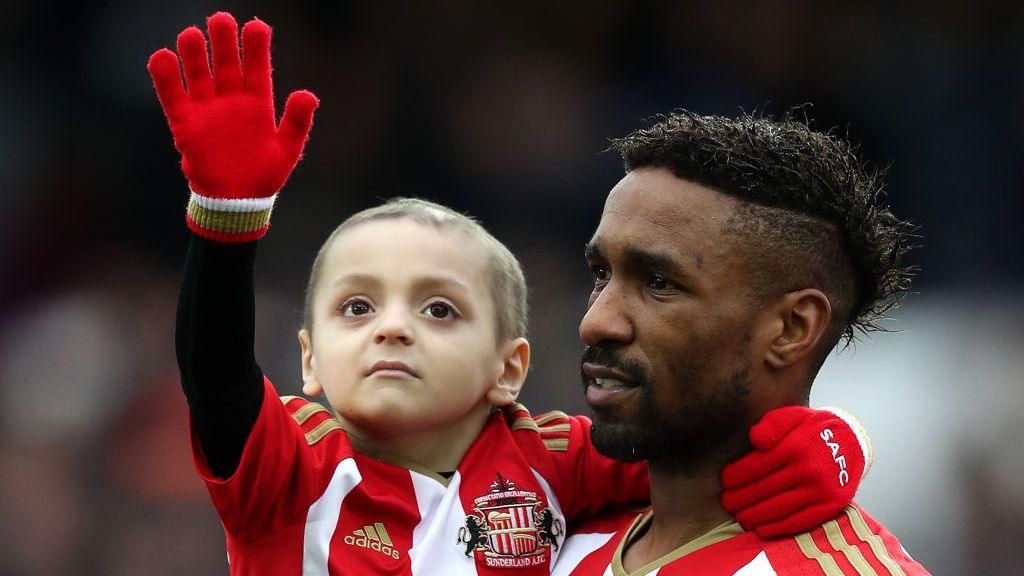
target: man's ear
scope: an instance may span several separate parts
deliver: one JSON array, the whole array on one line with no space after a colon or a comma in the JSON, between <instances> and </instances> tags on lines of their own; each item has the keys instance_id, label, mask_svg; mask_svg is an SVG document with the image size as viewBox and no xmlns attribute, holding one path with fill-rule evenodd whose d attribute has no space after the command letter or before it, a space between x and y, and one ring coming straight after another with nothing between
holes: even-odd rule
<instances>
[{"instance_id":1,"label":"man's ear","mask_svg":"<svg viewBox=\"0 0 1024 576\"><path fill-rule=\"evenodd\" d=\"M323 389L317 378L315 371L315 361L313 354L310 333L305 327L298 332L298 337L301 349L301 360L303 384L302 390L305 395L310 396L317 396L323 393Z\"/></svg>"},{"instance_id":2,"label":"man's ear","mask_svg":"<svg viewBox=\"0 0 1024 576\"><path fill-rule=\"evenodd\" d=\"M531 352L529 342L524 338L515 338L504 345L502 352L502 368L497 380L488 390L486 395L490 404L499 407L508 406L515 402L525 380L529 367Z\"/></svg>"},{"instance_id":3,"label":"man's ear","mask_svg":"<svg viewBox=\"0 0 1024 576\"><path fill-rule=\"evenodd\" d=\"M769 312L773 317L770 323L772 333L766 361L771 368L780 369L793 365L809 356L816 353L817 346L828 331L832 313L830 302L825 294L817 289L810 288L787 293Z\"/></svg>"}]
</instances>

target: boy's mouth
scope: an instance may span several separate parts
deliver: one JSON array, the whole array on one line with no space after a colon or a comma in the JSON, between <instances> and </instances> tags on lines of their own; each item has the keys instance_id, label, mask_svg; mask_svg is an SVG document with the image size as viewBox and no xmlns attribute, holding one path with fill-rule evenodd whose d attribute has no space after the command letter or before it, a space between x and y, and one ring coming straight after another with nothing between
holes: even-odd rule
<instances>
[{"instance_id":1,"label":"boy's mouth","mask_svg":"<svg viewBox=\"0 0 1024 576\"><path fill-rule=\"evenodd\" d=\"M379 360L368 371L367 376L375 375L382 377L403 378L411 376L418 378L418 373L409 366L403 362L395 360Z\"/></svg>"}]
</instances>

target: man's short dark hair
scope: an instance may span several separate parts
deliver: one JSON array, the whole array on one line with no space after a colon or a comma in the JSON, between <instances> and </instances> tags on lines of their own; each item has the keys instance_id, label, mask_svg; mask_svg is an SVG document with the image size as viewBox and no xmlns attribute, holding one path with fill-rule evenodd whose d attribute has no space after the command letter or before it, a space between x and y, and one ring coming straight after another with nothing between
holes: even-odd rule
<instances>
[{"instance_id":1,"label":"man's short dark hair","mask_svg":"<svg viewBox=\"0 0 1024 576\"><path fill-rule=\"evenodd\" d=\"M734 215L726 222L726 230L739 237L754 274L752 287L757 297L770 298L799 288L816 287L828 296L833 309L833 322L827 337L825 353L842 338L851 343L856 333L883 330L878 321L896 305L909 288L913 269L900 262L911 246L912 227L894 216L886 202L882 170L867 169L849 142L831 132L814 132L806 118L798 119L791 109L779 121L760 115L744 114L737 118L699 115L683 109L657 119L656 123L613 141L612 147L622 155L627 172L644 167L667 168L678 178L706 185L741 201Z\"/></svg>"}]
</instances>

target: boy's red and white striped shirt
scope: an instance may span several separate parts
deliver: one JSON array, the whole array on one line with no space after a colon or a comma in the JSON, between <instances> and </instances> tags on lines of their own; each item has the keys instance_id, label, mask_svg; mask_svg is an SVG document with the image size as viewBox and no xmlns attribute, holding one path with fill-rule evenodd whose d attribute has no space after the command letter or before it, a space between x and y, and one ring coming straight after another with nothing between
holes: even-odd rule
<instances>
[{"instance_id":1,"label":"boy's red and white striped shirt","mask_svg":"<svg viewBox=\"0 0 1024 576\"><path fill-rule=\"evenodd\" d=\"M192 439L194 456L225 529L231 574L315 575L513 575L550 574L563 548L566 526L603 508L647 501L649 488L645 463L621 463L597 454L590 441L590 420L555 412L533 417L520 405L493 415L450 478L380 454L368 453L323 406L293 396L280 398L267 379L263 405L234 476L222 481L211 474L194 433Z\"/></svg>"}]
</instances>

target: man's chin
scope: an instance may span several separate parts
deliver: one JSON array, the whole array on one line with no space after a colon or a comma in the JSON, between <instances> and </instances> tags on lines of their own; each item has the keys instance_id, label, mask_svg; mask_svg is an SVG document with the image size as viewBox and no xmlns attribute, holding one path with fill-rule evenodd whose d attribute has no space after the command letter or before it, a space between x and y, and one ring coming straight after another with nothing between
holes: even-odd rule
<instances>
[{"instance_id":1,"label":"man's chin","mask_svg":"<svg viewBox=\"0 0 1024 576\"><path fill-rule=\"evenodd\" d=\"M596 413L591 430L591 441L599 453L615 460L625 462L635 462L643 460L644 447L646 443L642 441L643 429L633 424L610 422L601 418Z\"/></svg>"}]
</instances>

